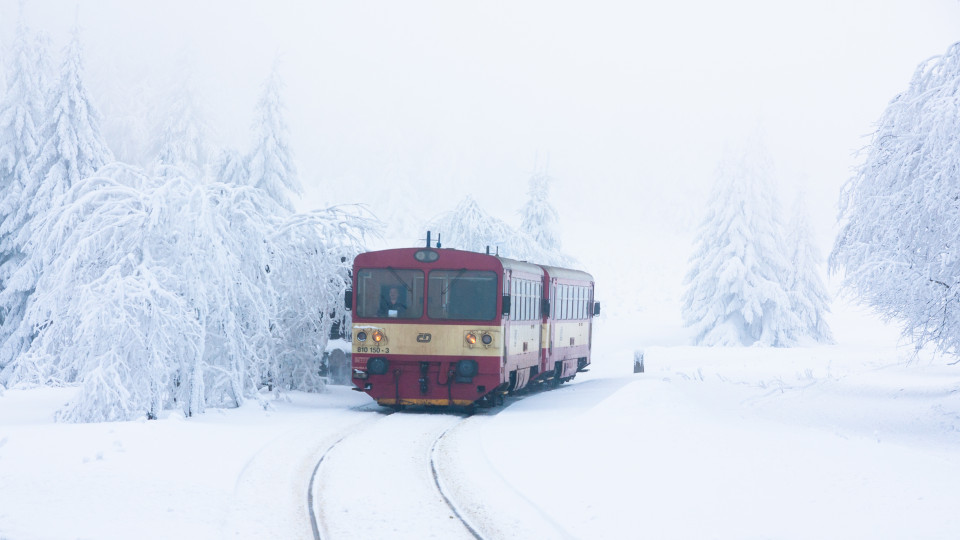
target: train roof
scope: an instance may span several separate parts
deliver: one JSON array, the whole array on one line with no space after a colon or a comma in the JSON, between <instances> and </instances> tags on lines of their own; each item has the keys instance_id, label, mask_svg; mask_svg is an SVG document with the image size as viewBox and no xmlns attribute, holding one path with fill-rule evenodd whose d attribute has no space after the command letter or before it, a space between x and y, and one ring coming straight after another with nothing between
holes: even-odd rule
<instances>
[{"instance_id":1,"label":"train roof","mask_svg":"<svg viewBox=\"0 0 960 540\"><path fill-rule=\"evenodd\" d=\"M549 274L550 278L555 278L593 282L594 279L592 275L583 271L551 266L542 265L543 269Z\"/></svg>"},{"instance_id":2,"label":"train roof","mask_svg":"<svg viewBox=\"0 0 960 540\"><path fill-rule=\"evenodd\" d=\"M533 274L542 275L544 272L543 268L539 265L533 264L526 261L521 261L503 257L496 256L496 258L500 260L504 268L516 271L526 272Z\"/></svg>"},{"instance_id":3,"label":"train roof","mask_svg":"<svg viewBox=\"0 0 960 540\"><path fill-rule=\"evenodd\" d=\"M423 251L437 252L438 256L436 264L441 267L446 263L458 266L466 263L475 264L491 269L495 266L501 266L505 269L539 275L543 275L545 271L552 278L593 282L593 275L583 271L539 264L484 253L447 248L417 248L399 248L366 252L358 255L356 261L361 264L374 264L402 266L420 266L415 260L415 253Z\"/></svg>"}]
</instances>

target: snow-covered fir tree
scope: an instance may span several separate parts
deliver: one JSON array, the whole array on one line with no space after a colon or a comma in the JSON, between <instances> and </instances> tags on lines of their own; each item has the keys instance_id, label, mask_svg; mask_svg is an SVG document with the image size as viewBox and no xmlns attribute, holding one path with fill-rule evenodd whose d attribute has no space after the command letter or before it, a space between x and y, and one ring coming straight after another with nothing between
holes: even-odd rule
<instances>
[{"instance_id":1,"label":"snow-covered fir tree","mask_svg":"<svg viewBox=\"0 0 960 540\"><path fill-rule=\"evenodd\" d=\"M57 79L57 71L52 59L50 52L52 45L52 41L49 36L43 33L37 33L34 37L34 44L35 66L38 78L38 85L45 96L50 92L56 83Z\"/></svg>"},{"instance_id":2,"label":"snow-covered fir tree","mask_svg":"<svg viewBox=\"0 0 960 540\"><path fill-rule=\"evenodd\" d=\"M21 17L17 27L15 40L10 55L4 92L0 96L0 350L10 333L9 327L22 316L26 296L33 287L19 288L12 281L13 276L22 265L26 256L24 245L30 237L29 223L32 194L26 188L36 184L32 181L33 167L40 150L40 131L43 123L44 99L41 84L42 77L38 71L38 54L29 30ZM0 368L8 364L11 356L0 354Z\"/></svg>"},{"instance_id":3,"label":"snow-covered fir tree","mask_svg":"<svg viewBox=\"0 0 960 540\"><path fill-rule=\"evenodd\" d=\"M528 199L520 211L522 217L520 231L533 239L545 251L559 254L561 250L561 240L558 232L559 214L549 201L549 192L552 178L545 173L535 173L529 180Z\"/></svg>"},{"instance_id":4,"label":"snow-covered fir tree","mask_svg":"<svg viewBox=\"0 0 960 540\"><path fill-rule=\"evenodd\" d=\"M224 149L217 155L211 163L209 173L214 181L240 186L241 185L249 185L249 176L246 170L243 156L237 151L233 149Z\"/></svg>"},{"instance_id":5,"label":"snow-covered fir tree","mask_svg":"<svg viewBox=\"0 0 960 540\"><path fill-rule=\"evenodd\" d=\"M833 343L832 333L824 317L830 311L829 307L830 297L823 282L820 267L822 258L815 244L803 195L799 194L796 199L793 208L791 222L788 229L789 233L785 245L789 251L788 255L789 271L787 286L791 310L796 317L798 325L792 334L795 342Z\"/></svg>"},{"instance_id":6,"label":"snow-covered fir tree","mask_svg":"<svg viewBox=\"0 0 960 540\"><path fill-rule=\"evenodd\" d=\"M917 69L906 90L893 98L882 115L863 162L852 179L845 185L841 195L841 218L844 224L836 240L830 259L830 268L844 272L844 286L887 318L901 321L905 335L919 347L932 342L939 350L960 353L960 279L960 207L957 203L960 154L957 135L960 131L960 42L948 48L945 54L922 63Z\"/></svg>"},{"instance_id":7,"label":"snow-covered fir tree","mask_svg":"<svg viewBox=\"0 0 960 540\"><path fill-rule=\"evenodd\" d=\"M178 171L191 177L203 178L208 159L207 140L209 128L205 121L195 93L191 86L189 79L185 77L170 99L159 130L155 168L157 175L177 175Z\"/></svg>"},{"instance_id":8,"label":"snow-covered fir tree","mask_svg":"<svg viewBox=\"0 0 960 540\"><path fill-rule=\"evenodd\" d=\"M150 82L146 73L142 73L132 81L126 84L123 92L114 93L112 86L100 89L101 95L108 96L100 105L104 120L102 127L104 137L114 154L117 161L151 170L156 161L159 150L157 138L165 111L162 105L165 101L157 85ZM128 71L110 73L105 79L109 81L129 79L131 75Z\"/></svg>"},{"instance_id":9,"label":"snow-covered fir tree","mask_svg":"<svg viewBox=\"0 0 960 540\"><path fill-rule=\"evenodd\" d=\"M44 123L39 132L39 152L30 164L30 170L17 197L19 201L19 210L9 239L14 249L23 255L9 271L5 287L0 293L0 304L8 310L0 328L0 365L6 365L25 351L34 335L33 328L22 328L21 322L29 299L44 268L44 258L39 254L30 253L39 236L34 231L44 230L37 224L45 214L58 207L64 194L76 183L89 176L112 159L112 154L105 144L99 130L99 115L88 97L83 80L82 52L79 39L79 31L75 29L70 43L66 48L58 81L49 94L43 114Z\"/></svg>"},{"instance_id":10,"label":"snow-covered fir tree","mask_svg":"<svg viewBox=\"0 0 960 540\"><path fill-rule=\"evenodd\" d=\"M247 160L246 167L250 180L250 185L263 190L283 207L292 212L294 208L289 194L300 194L302 189L297 173L289 140L288 129L283 116L283 105L281 97L282 82L279 75L278 66L275 64L266 82L256 110L255 133L255 141L252 151Z\"/></svg>"},{"instance_id":11,"label":"snow-covered fir tree","mask_svg":"<svg viewBox=\"0 0 960 540\"><path fill-rule=\"evenodd\" d=\"M88 176L113 159L112 153L106 144L100 130L101 117L89 96L84 81L83 57L78 28L75 28L70 42L66 48L57 84L52 89L47 104L46 121L41 132L41 151L34 169L33 180L38 185L34 191L36 198L32 203L31 210L34 214L41 214L57 203L58 199L75 183Z\"/></svg>"},{"instance_id":12,"label":"snow-covered fir tree","mask_svg":"<svg viewBox=\"0 0 960 540\"><path fill-rule=\"evenodd\" d=\"M535 262L540 264L563 265L569 261L560 253L547 251L531 237L483 211L475 200L469 194L451 211L444 214L426 225L426 229L437 232L445 247L480 252L484 252L489 247L492 253L497 252L502 256Z\"/></svg>"},{"instance_id":13,"label":"snow-covered fir tree","mask_svg":"<svg viewBox=\"0 0 960 540\"><path fill-rule=\"evenodd\" d=\"M23 213L26 206L22 197L24 186L28 184L32 165L40 149L39 135L44 107L44 94L41 85L41 76L37 69L37 57L29 31L22 19L18 24L6 77L8 83L0 97L0 265L12 256L15 250L11 243L25 220ZM0 284L4 283L4 272L0 269Z\"/></svg>"},{"instance_id":14,"label":"snow-covered fir tree","mask_svg":"<svg viewBox=\"0 0 960 540\"><path fill-rule=\"evenodd\" d=\"M785 287L788 275L787 262L782 251L783 236L778 205L769 166L763 154L757 154L753 160L728 158L720 165L707 214L699 227L697 244L690 260L690 269L684 281L686 288L682 301L682 313L685 324L693 328L696 344L734 346L749 345L788 346L792 344L791 332L797 325Z\"/></svg>"}]
</instances>

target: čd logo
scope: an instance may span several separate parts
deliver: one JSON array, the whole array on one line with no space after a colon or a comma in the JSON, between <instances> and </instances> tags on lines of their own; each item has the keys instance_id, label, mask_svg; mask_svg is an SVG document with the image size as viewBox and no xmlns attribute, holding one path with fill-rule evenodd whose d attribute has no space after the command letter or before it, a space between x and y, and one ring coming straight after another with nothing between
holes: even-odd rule
<instances>
[{"instance_id":1,"label":"\u010dd logo","mask_svg":"<svg viewBox=\"0 0 960 540\"><path fill-rule=\"evenodd\" d=\"M430 342L432 337L430 333L419 333L416 339L417 342L422 343L428 343Z\"/></svg>"}]
</instances>

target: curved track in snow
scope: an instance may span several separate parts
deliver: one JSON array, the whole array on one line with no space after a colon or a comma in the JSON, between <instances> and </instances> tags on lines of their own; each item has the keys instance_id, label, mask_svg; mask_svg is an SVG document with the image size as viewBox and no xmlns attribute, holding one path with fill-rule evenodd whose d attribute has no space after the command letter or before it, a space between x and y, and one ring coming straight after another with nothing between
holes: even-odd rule
<instances>
[{"instance_id":1,"label":"curved track in snow","mask_svg":"<svg viewBox=\"0 0 960 540\"><path fill-rule=\"evenodd\" d=\"M446 433L464 421L466 416L433 412L412 411L401 414L391 414L364 424L336 441L317 461L308 498L314 539L333 540L340 538L398 538L479 539L483 537L465 520L443 487L449 483L435 463L436 448Z\"/></svg>"}]
</instances>

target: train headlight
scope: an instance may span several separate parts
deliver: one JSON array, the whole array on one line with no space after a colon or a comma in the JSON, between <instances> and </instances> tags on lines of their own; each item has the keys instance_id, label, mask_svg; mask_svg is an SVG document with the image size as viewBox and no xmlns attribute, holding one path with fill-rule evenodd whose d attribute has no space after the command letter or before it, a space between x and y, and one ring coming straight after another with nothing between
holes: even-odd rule
<instances>
[{"instance_id":1,"label":"train headlight","mask_svg":"<svg viewBox=\"0 0 960 540\"><path fill-rule=\"evenodd\" d=\"M493 342L493 338L490 334L486 333L485 333L481 336L481 340L484 345L489 345Z\"/></svg>"},{"instance_id":2,"label":"train headlight","mask_svg":"<svg viewBox=\"0 0 960 540\"><path fill-rule=\"evenodd\" d=\"M367 368L369 372L373 374L382 375L387 373L389 369L389 363L387 359L382 357L372 357L367 363Z\"/></svg>"},{"instance_id":3,"label":"train headlight","mask_svg":"<svg viewBox=\"0 0 960 540\"><path fill-rule=\"evenodd\" d=\"M385 335L379 330L375 330L372 334L372 338L374 342L379 343L383 341L385 337Z\"/></svg>"},{"instance_id":4,"label":"train headlight","mask_svg":"<svg viewBox=\"0 0 960 540\"><path fill-rule=\"evenodd\" d=\"M357 341L362 342L366 341L367 337L367 333L363 331L359 331L356 335L356 337Z\"/></svg>"},{"instance_id":5,"label":"train headlight","mask_svg":"<svg viewBox=\"0 0 960 540\"><path fill-rule=\"evenodd\" d=\"M466 334L465 339L468 344L473 345L477 343L477 338L476 334L470 332Z\"/></svg>"}]
</instances>

